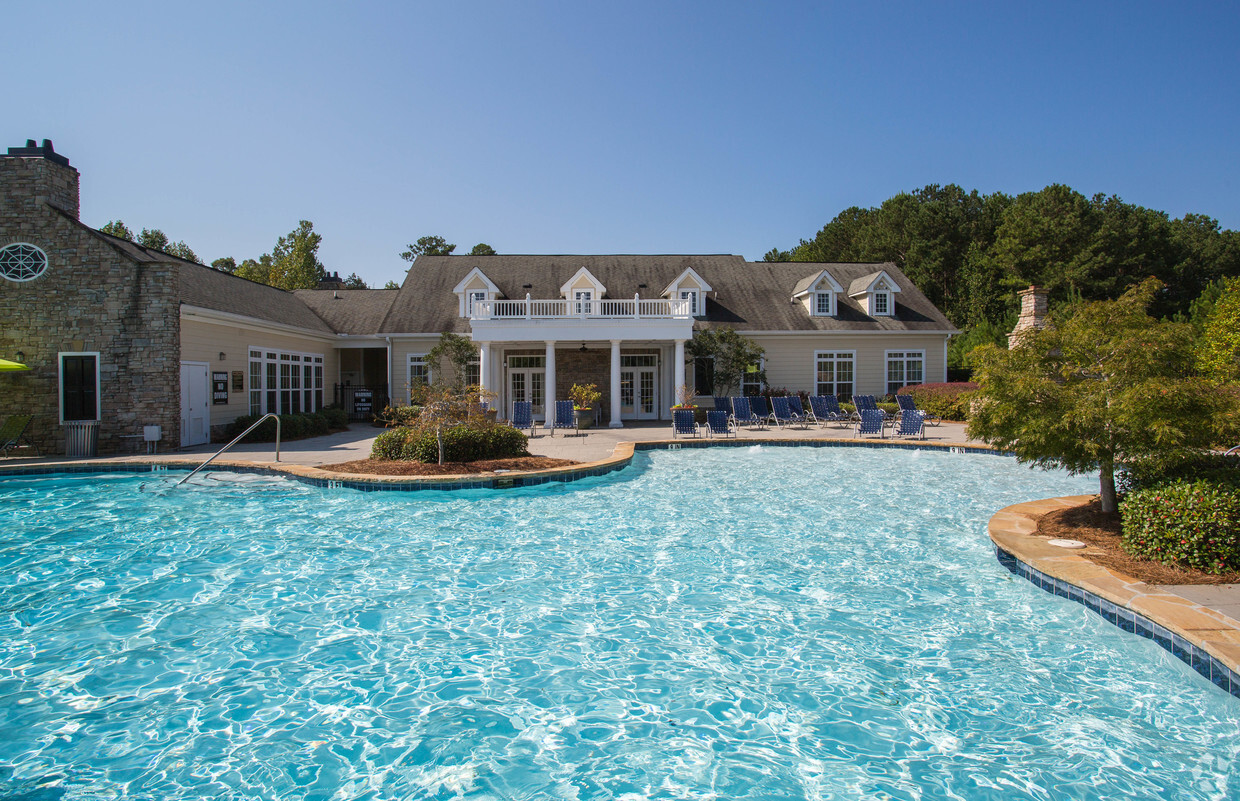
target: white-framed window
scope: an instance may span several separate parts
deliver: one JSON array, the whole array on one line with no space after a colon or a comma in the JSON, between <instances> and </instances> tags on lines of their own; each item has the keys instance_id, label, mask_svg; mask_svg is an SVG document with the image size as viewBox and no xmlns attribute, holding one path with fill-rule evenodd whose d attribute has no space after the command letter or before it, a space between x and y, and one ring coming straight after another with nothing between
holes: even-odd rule
<instances>
[{"instance_id":1,"label":"white-framed window","mask_svg":"<svg viewBox=\"0 0 1240 801\"><path fill-rule=\"evenodd\" d=\"M73 421L99 421L101 417L101 405L99 352L62 352L58 354L59 376L60 422Z\"/></svg>"},{"instance_id":2,"label":"white-framed window","mask_svg":"<svg viewBox=\"0 0 1240 801\"><path fill-rule=\"evenodd\" d=\"M481 377L480 360L476 359L469 362L465 365L464 386L481 386Z\"/></svg>"},{"instance_id":3,"label":"white-framed window","mask_svg":"<svg viewBox=\"0 0 1240 801\"><path fill-rule=\"evenodd\" d=\"M924 368L925 356L924 351L888 351L886 355L887 394L894 394L902 387L924 383Z\"/></svg>"},{"instance_id":4,"label":"white-framed window","mask_svg":"<svg viewBox=\"0 0 1240 801\"><path fill-rule=\"evenodd\" d=\"M872 294L872 316L891 316L890 303L890 292L884 291L879 291Z\"/></svg>"},{"instance_id":5,"label":"white-framed window","mask_svg":"<svg viewBox=\"0 0 1240 801\"><path fill-rule=\"evenodd\" d=\"M487 293L485 290L468 292L466 299L466 316L472 316L475 311L475 304L479 302L487 300Z\"/></svg>"},{"instance_id":6,"label":"white-framed window","mask_svg":"<svg viewBox=\"0 0 1240 801\"><path fill-rule=\"evenodd\" d=\"M693 370L694 391L696 395L701 396L713 395L714 387L714 374L715 360L713 356L695 357L692 364Z\"/></svg>"},{"instance_id":7,"label":"white-framed window","mask_svg":"<svg viewBox=\"0 0 1240 801\"><path fill-rule=\"evenodd\" d=\"M324 407L323 367L324 356L320 354L288 352L249 346L249 413L254 416L269 413L283 414L316 412Z\"/></svg>"},{"instance_id":8,"label":"white-framed window","mask_svg":"<svg viewBox=\"0 0 1240 801\"><path fill-rule=\"evenodd\" d=\"M689 301L690 316L701 316L703 313L699 304L699 294L698 290L680 290L679 294L681 299Z\"/></svg>"},{"instance_id":9,"label":"white-framed window","mask_svg":"<svg viewBox=\"0 0 1240 801\"><path fill-rule=\"evenodd\" d=\"M427 362L425 354L411 354L408 358L408 385L412 391L412 387L428 385L432 382L432 371L429 363Z\"/></svg>"},{"instance_id":10,"label":"white-framed window","mask_svg":"<svg viewBox=\"0 0 1240 801\"><path fill-rule=\"evenodd\" d=\"M855 353L851 351L816 351L815 356L815 394L822 396L834 396L846 400L853 396L855 389Z\"/></svg>"},{"instance_id":11,"label":"white-framed window","mask_svg":"<svg viewBox=\"0 0 1240 801\"><path fill-rule=\"evenodd\" d=\"M545 356L509 356L507 359L509 369L530 369L545 368Z\"/></svg>"},{"instance_id":12,"label":"white-framed window","mask_svg":"<svg viewBox=\"0 0 1240 801\"><path fill-rule=\"evenodd\" d=\"M638 367L658 367L658 358L657 354L621 354L621 368Z\"/></svg>"},{"instance_id":13,"label":"white-framed window","mask_svg":"<svg viewBox=\"0 0 1240 801\"><path fill-rule=\"evenodd\" d=\"M747 396L760 395L764 388L764 384L760 377L764 368L765 359L762 359L756 364L748 366L741 379L740 386L741 396Z\"/></svg>"},{"instance_id":14,"label":"white-framed window","mask_svg":"<svg viewBox=\"0 0 1240 801\"><path fill-rule=\"evenodd\" d=\"M836 312L835 307L835 294L832 292L816 292L814 298L814 316L834 316Z\"/></svg>"},{"instance_id":15,"label":"white-framed window","mask_svg":"<svg viewBox=\"0 0 1240 801\"><path fill-rule=\"evenodd\" d=\"M593 313L592 309L593 305L593 290L574 290L574 313L589 315Z\"/></svg>"}]
</instances>

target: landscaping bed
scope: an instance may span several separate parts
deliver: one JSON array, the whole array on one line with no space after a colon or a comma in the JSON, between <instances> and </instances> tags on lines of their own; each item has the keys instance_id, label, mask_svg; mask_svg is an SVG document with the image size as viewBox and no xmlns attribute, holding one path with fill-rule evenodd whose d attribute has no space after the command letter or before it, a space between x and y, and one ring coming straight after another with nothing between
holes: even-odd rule
<instances>
[{"instance_id":1,"label":"landscaping bed","mask_svg":"<svg viewBox=\"0 0 1240 801\"><path fill-rule=\"evenodd\" d=\"M331 465L322 465L321 469L345 473L398 476L430 476L492 473L497 470L512 471L530 471L572 466L579 463L571 460L534 456L438 464L399 460L366 459Z\"/></svg>"},{"instance_id":2,"label":"landscaping bed","mask_svg":"<svg viewBox=\"0 0 1240 801\"><path fill-rule=\"evenodd\" d=\"M1050 538L1076 539L1086 543L1089 547L1083 551L1067 552L1083 554L1095 563L1136 578L1149 584L1166 585L1201 584L1227 584L1240 583L1240 573L1230 572L1216 574L1136 558L1121 549L1121 522L1119 514L1105 515L1101 512L1099 499L1095 499L1088 504L1046 514L1038 521L1038 535Z\"/></svg>"}]
</instances>

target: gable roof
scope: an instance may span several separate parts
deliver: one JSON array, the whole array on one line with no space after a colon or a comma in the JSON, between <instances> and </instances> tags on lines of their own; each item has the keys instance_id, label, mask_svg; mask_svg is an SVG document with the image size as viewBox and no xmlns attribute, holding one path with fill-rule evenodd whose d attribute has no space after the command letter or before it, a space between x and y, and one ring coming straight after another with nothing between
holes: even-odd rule
<instances>
[{"instance_id":1,"label":"gable roof","mask_svg":"<svg viewBox=\"0 0 1240 801\"><path fill-rule=\"evenodd\" d=\"M179 265L180 299L182 303L213 310L250 317L274 323L297 327L320 333L335 333L332 328L293 293L252 281L201 265L181 261Z\"/></svg>"},{"instance_id":2,"label":"gable roof","mask_svg":"<svg viewBox=\"0 0 1240 801\"><path fill-rule=\"evenodd\" d=\"M902 291L898 283L884 270L880 270L857 278L850 283L848 293L849 297L855 297L872 291L873 287L880 279L885 278L893 287L891 291L896 292Z\"/></svg>"},{"instance_id":3,"label":"gable roof","mask_svg":"<svg viewBox=\"0 0 1240 801\"><path fill-rule=\"evenodd\" d=\"M357 335L377 334L399 290L381 289L366 290L358 289L347 289L330 291L317 289L294 290L292 295L302 302L337 333Z\"/></svg>"},{"instance_id":4,"label":"gable roof","mask_svg":"<svg viewBox=\"0 0 1240 801\"><path fill-rule=\"evenodd\" d=\"M954 327L893 263L783 263L749 262L735 255L548 255L420 256L412 265L379 334L451 332L469 334L469 320L459 317L459 302L452 290L469 271L480 267L507 298L558 299L561 285L584 266L607 287L610 298L659 297L661 290L690 268L716 289L706 302L705 315L695 322L695 328L732 327L742 331L861 331L904 330L955 331ZM870 317L854 299L840 296L836 317L808 316L803 305L791 299L788 292L809 274L815 276L825 270L842 286L850 286L859 279L884 272L899 289L893 317Z\"/></svg>"},{"instance_id":5,"label":"gable roof","mask_svg":"<svg viewBox=\"0 0 1240 801\"><path fill-rule=\"evenodd\" d=\"M797 282L793 289L792 294L793 297L798 297L807 293L812 288L818 284L824 276L829 280L831 287L831 291L842 293L843 289L838 282L829 272L824 269L813 273Z\"/></svg>"}]
</instances>

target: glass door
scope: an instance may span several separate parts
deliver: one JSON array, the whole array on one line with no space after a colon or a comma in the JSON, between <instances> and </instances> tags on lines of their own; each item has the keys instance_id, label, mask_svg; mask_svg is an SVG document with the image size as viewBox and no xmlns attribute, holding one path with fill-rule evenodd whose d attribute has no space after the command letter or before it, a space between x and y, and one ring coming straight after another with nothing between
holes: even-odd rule
<instances>
[{"instance_id":1,"label":"glass door","mask_svg":"<svg viewBox=\"0 0 1240 801\"><path fill-rule=\"evenodd\" d=\"M632 354L621 356L620 386L620 407L621 419L659 419L658 398L658 357L653 354Z\"/></svg>"},{"instance_id":2,"label":"glass door","mask_svg":"<svg viewBox=\"0 0 1240 801\"><path fill-rule=\"evenodd\" d=\"M545 357L514 357L509 357L508 386L509 415L511 420L512 404L522 401L527 401L531 403L532 416L536 419L545 419Z\"/></svg>"}]
</instances>

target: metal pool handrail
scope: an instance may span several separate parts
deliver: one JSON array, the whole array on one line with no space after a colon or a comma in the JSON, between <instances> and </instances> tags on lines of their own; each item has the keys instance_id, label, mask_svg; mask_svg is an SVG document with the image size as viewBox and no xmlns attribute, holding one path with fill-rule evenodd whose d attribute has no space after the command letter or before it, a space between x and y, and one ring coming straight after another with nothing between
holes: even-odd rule
<instances>
[{"instance_id":1,"label":"metal pool handrail","mask_svg":"<svg viewBox=\"0 0 1240 801\"><path fill-rule=\"evenodd\" d=\"M178 482L176 486L181 485L195 474L200 471L256 428L268 418L276 419L277 433L275 444L275 461L279 463L280 455L281 423L278 415L274 413L266 413L243 432L209 458Z\"/></svg>"},{"instance_id":2,"label":"metal pool handrail","mask_svg":"<svg viewBox=\"0 0 1240 801\"><path fill-rule=\"evenodd\" d=\"M1240 444L1225 451L1224 455L1230 455L1240 453Z\"/></svg>"}]
</instances>

